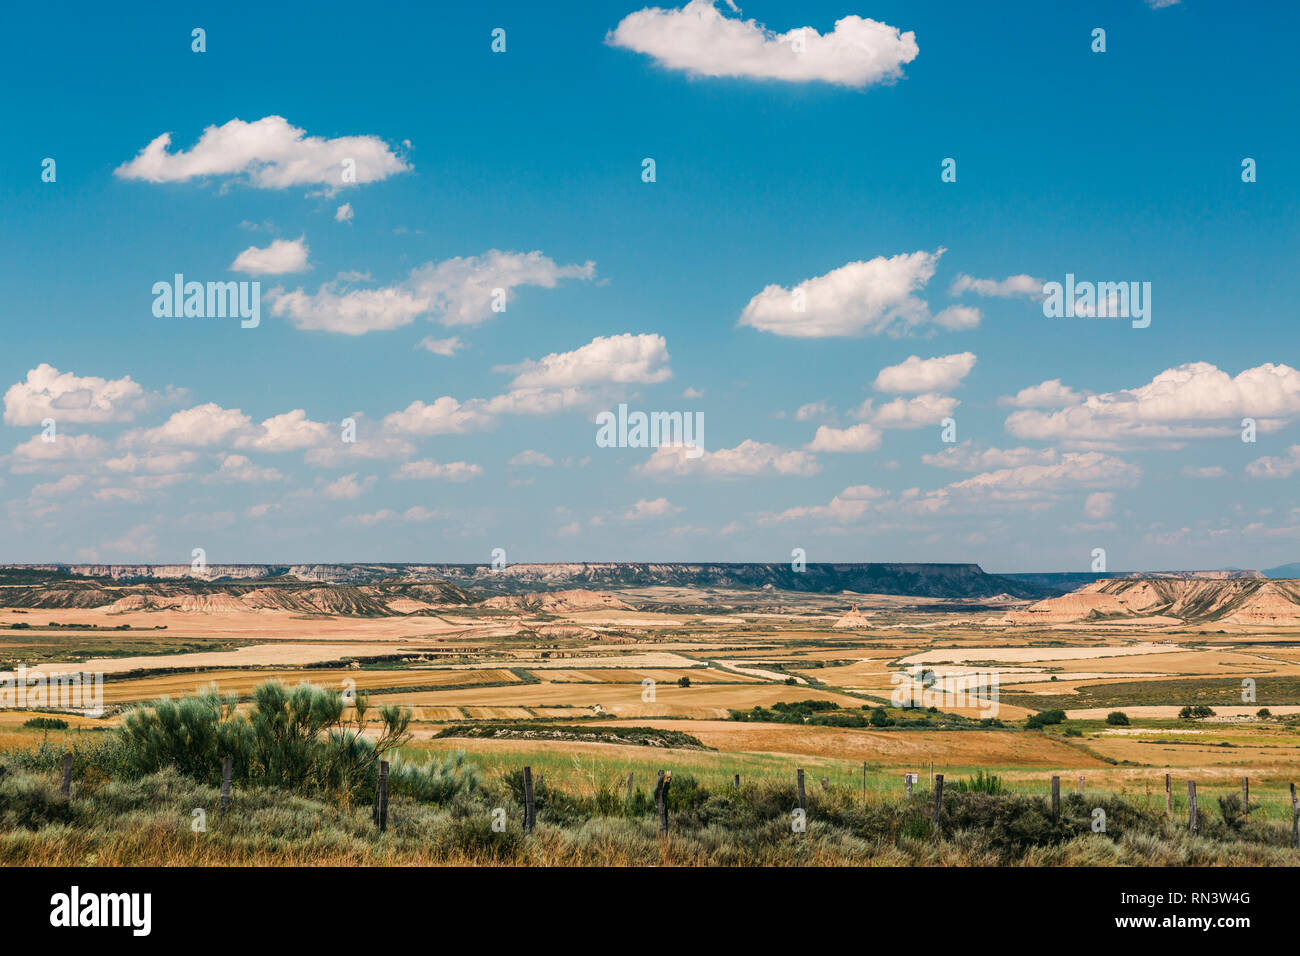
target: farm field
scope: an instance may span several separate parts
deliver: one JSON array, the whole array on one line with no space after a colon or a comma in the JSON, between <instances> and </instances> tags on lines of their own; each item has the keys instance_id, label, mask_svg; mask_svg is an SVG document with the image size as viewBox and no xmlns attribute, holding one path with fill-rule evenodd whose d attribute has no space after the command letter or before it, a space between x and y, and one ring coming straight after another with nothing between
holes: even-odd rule
<instances>
[{"instance_id":1,"label":"farm field","mask_svg":"<svg viewBox=\"0 0 1300 956\"><path fill-rule=\"evenodd\" d=\"M134 707L217 689L239 713L252 714L257 689L268 681L311 684L350 703L366 694L369 738L379 734L378 707L406 707L410 720L394 758L420 763L462 757L485 780L505 784L526 765L551 786L586 800L633 785L650 790L660 769L722 791L740 780L762 787L787 788L802 769L810 788L868 804L899 800L904 773L916 773L924 790L939 773L953 783L993 774L1002 793L1044 799L1053 776L1069 794L1120 799L1164 815L1168 774L1173 815L1186 814L1188 780L1197 782L1204 808L1237 793L1249 777L1252 821L1290 821L1290 783L1300 777L1300 628L1058 627L1008 625L1007 614L1027 602L997 604L867 595L758 595L741 591L653 589L565 593L565 598L442 607L383 616L135 607L52 608L0 607L0 672L26 667L30 675L76 671L102 674L102 716L87 716L56 706L0 708L0 752L39 752L90 747L114 734ZM67 728L43 726L39 718L58 718ZM625 606L592 608L609 599Z\"/></svg>"}]
</instances>

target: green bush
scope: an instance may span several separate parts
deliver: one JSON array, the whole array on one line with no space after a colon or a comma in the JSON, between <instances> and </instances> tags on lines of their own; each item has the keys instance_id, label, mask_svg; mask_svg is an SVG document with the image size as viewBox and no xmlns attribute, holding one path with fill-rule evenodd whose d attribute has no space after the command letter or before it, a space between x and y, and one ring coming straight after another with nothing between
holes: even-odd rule
<instances>
[{"instance_id":1,"label":"green bush","mask_svg":"<svg viewBox=\"0 0 1300 956\"><path fill-rule=\"evenodd\" d=\"M1032 714L1026 721L1026 729L1037 729L1046 726L1059 724L1065 721L1065 714L1063 710L1059 709L1049 709Z\"/></svg>"},{"instance_id":2,"label":"green bush","mask_svg":"<svg viewBox=\"0 0 1300 956\"><path fill-rule=\"evenodd\" d=\"M165 698L129 711L116 735L127 775L142 776L173 766L186 777L213 785L219 782L223 760L231 757L235 779L296 791L331 793L348 800L373 791L380 759L409 738L410 709L390 706L379 708L380 732L374 741L362 734L367 725L368 695L357 693L350 719L345 718L347 703L342 695L304 682L291 689L274 680L255 687L250 715L237 713L237 697L221 694L215 689L176 700ZM396 774L396 786L435 797L469 782L455 767L420 768L402 764Z\"/></svg>"},{"instance_id":3,"label":"green bush","mask_svg":"<svg viewBox=\"0 0 1300 956\"><path fill-rule=\"evenodd\" d=\"M69 726L68 721L58 718L38 717L33 717L23 722L22 728L46 730L67 730Z\"/></svg>"},{"instance_id":4,"label":"green bush","mask_svg":"<svg viewBox=\"0 0 1300 956\"><path fill-rule=\"evenodd\" d=\"M1121 711L1111 711L1106 718L1106 724L1114 726L1129 726L1131 722L1127 715Z\"/></svg>"}]
</instances>

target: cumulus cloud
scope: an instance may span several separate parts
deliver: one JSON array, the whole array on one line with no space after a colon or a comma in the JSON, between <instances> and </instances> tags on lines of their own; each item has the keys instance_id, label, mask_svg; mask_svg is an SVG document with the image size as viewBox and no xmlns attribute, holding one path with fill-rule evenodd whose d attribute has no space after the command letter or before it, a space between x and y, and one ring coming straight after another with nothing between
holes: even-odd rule
<instances>
[{"instance_id":1,"label":"cumulus cloud","mask_svg":"<svg viewBox=\"0 0 1300 956\"><path fill-rule=\"evenodd\" d=\"M372 486L376 480L375 476L369 476L359 481L357 473L349 473L322 487L321 493L324 497L337 500L355 499Z\"/></svg>"},{"instance_id":2,"label":"cumulus cloud","mask_svg":"<svg viewBox=\"0 0 1300 956\"><path fill-rule=\"evenodd\" d=\"M543 467L550 467L554 465L554 459L539 451L528 449L517 454L509 460L508 465L516 467L530 466Z\"/></svg>"},{"instance_id":3,"label":"cumulus cloud","mask_svg":"<svg viewBox=\"0 0 1300 956\"><path fill-rule=\"evenodd\" d=\"M1000 405L1020 408L1060 408L1082 402L1085 396L1062 384L1061 379L1053 379L1020 390L1016 395L999 399Z\"/></svg>"},{"instance_id":4,"label":"cumulus cloud","mask_svg":"<svg viewBox=\"0 0 1300 956\"><path fill-rule=\"evenodd\" d=\"M517 388L538 387L562 387L609 383L658 383L670 378L672 373L667 364L669 357L664 337L656 334L597 336L590 343L572 351L547 355L539 360L528 360L517 365L498 367L494 370L517 373L512 385Z\"/></svg>"},{"instance_id":5,"label":"cumulus cloud","mask_svg":"<svg viewBox=\"0 0 1300 956\"><path fill-rule=\"evenodd\" d=\"M351 224L354 218L354 211L351 203L344 203L337 208L334 217L335 221L344 223Z\"/></svg>"},{"instance_id":6,"label":"cumulus cloud","mask_svg":"<svg viewBox=\"0 0 1300 956\"><path fill-rule=\"evenodd\" d=\"M956 296L969 292L985 297L999 297L1003 298L1020 297L1042 299L1044 281L1025 274L1017 274L1001 280L978 278L962 273L954 279L950 287L950 294Z\"/></svg>"},{"instance_id":7,"label":"cumulus cloud","mask_svg":"<svg viewBox=\"0 0 1300 956\"><path fill-rule=\"evenodd\" d=\"M859 521L883 499L889 495L886 491L865 485L847 487L825 505L795 506L778 513L759 515L758 524L769 524L805 520L827 520L842 524L849 524Z\"/></svg>"},{"instance_id":8,"label":"cumulus cloud","mask_svg":"<svg viewBox=\"0 0 1300 956\"><path fill-rule=\"evenodd\" d=\"M973 368L977 360L974 353L965 352L925 359L913 355L900 364L884 368L878 373L873 386L876 390L894 393L913 393L945 391L957 387Z\"/></svg>"},{"instance_id":9,"label":"cumulus cloud","mask_svg":"<svg viewBox=\"0 0 1300 956\"><path fill-rule=\"evenodd\" d=\"M207 127L191 150L169 151L173 137L169 131L156 137L132 160L114 170L118 178L159 183L223 177L240 177L256 188L277 189L304 185L322 185L331 190L383 180L412 168L376 136L347 136L330 139L310 136L281 117L273 115L249 123L235 118L223 125Z\"/></svg>"},{"instance_id":10,"label":"cumulus cloud","mask_svg":"<svg viewBox=\"0 0 1300 956\"><path fill-rule=\"evenodd\" d=\"M294 240L275 239L269 246L262 248L251 246L240 253L229 268L234 271L257 275L283 274L303 271L308 268L308 258L309 250L305 242L305 236Z\"/></svg>"},{"instance_id":11,"label":"cumulus cloud","mask_svg":"<svg viewBox=\"0 0 1300 956\"><path fill-rule=\"evenodd\" d=\"M1059 453L1053 448L1036 449L1023 447L1009 449L987 448L978 448L969 441L951 445L939 452L922 455L922 462L931 466L960 471L973 472L1016 467L1031 464L1049 464L1057 461Z\"/></svg>"},{"instance_id":12,"label":"cumulus cloud","mask_svg":"<svg viewBox=\"0 0 1300 956\"><path fill-rule=\"evenodd\" d=\"M236 454L228 454L223 457L220 467L215 475L211 476L212 480L248 483L278 481L283 480L283 476L276 468L256 466L247 456Z\"/></svg>"},{"instance_id":13,"label":"cumulus cloud","mask_svg":"<svg viewBox=\"0 0 1300 956\"><path fill-rule=\"evenodd\" d=\"M324 444L334 438L330 426L308 419L304 410L296 409L256 424L239 409L230 409L211 402L173 413L161 426L126 432L121 441L129 447L160 446L179 446L198 447L223 446L270 452L298 450Z\"/></svg>"},{"instance_id":14,"label":"cumulus cloud","mask_svg":"<svg viewBox=\"0 0 1300 956\"><path fill-rule=\"evenodd\" d=\"M864 402L854 414L881 429L912 429L942 423L944 419L950 417L960 403L958 399L933 393L928 393L909 398L897 398L877 407L870 399Z\"/></svg>"},{"instance_id":15,"label":"cumulus cloud","mask_svg":"<svg viewBox=\"0 0 1300 956\"><path fill-rule=\"evenodd\" d=\"M538 251L523 253L491 250L481 256L459 257L415 267L401 284L372 288L354 287L364 276L341 274L312 293L274 289L266 294L273 315L288 318L298 329L327 331L350 335L402 327L423 316L448 326L477 325L489 320L495 312L506 309L521 286L553 288L562 280L571 278L587 280L595 278L595 263L559 265Z\"/></svg>"},{"instance_id":16,"label":"cumulus cloud","mask_svg":"<svg viewBox=\"0 0 1300 956\"><path fill-rule=\"evenodd\" d=\"M1071 489L1106 488L1127 488L1136 486L1143 472L1138 466L1099 452L1064 453L1054 463L1021 465L978 474L947 486L950 492L967 494L999 500L1027 500L1055 495Z\"/></svg>"},{"instance_id":17,"label":"cumulus cloud","mask_svg":"<svg viewBox=\"0 0 1300 956\"><path fill-rule=\"evenodd\" d=\"M640 499L623 513L624 520L633 521L652 518L670 517L684 510L684 509L671 503L663 496L652 500Z\"/></svg>"},{"instance_id":18,"label":"cumulus cloud","mask_svg":"<svg viewBox=\"0 0 1300 956\"><path fill-rule=\"evenodd\" d=\"M943 248L933 253L923 251L848 263L824 275L807 279L788 289L772 283L747 303L737 324L784 336L806 338L873 335L884 333L898 335L935 320L925 302L916 295L932 277ZM953 312L944 319L950 327L968 327L973 320L978 325L978 311Z\"/></svg>"},{"instance_id":19,"label":"cumulus cloud","mask_svg":"<svg viewBox=\"0 0 1300 956\"><path fill-rule=\"evenodd\" d=\"M782 449L774 445L746 440L734 448L706 451L694 458L688 457L689 448L679 445L662 445L635 470L642 475L656 478L697 477L716 479L730 479L771 475L802 476L814 474L821 469L814 456L802 451Z\"/></svg>"},{"instance_id":20,"label":"cumulus cloud","mask_svg":"<svg viewBox=\"0 0 1300 956\"><path fill-rule=\"evenodd\" d=\"M454 482L464 482L483 474L482 466L461 461L442 463L427 459L416 461L406 462L393 474L393 478L401 480L444 480Z\"/></svg>"},{"instance_id":21,"label":"cumulus cloud","mask_svg":"<svg viewBox=\"0 0 1300 956\"><path fill-rule=\"evenodd\" d=\"M1300 445L1292 445L1285 456L1265 456L1249 463L1246 467L1246 473L1253 478L1287 478L1300 472Z\"/></svg>"},{"instance_id":22,"label":"cumulus cloud","mask_svg":"<svg viewBox=\"0 0 1300 956\"><path fill-rule=\"evenodd\" d=\"M458 336L444 339L438 339L431 336L427 336L418 343L416 348L425 350L440 356L451 357L458 350L464 346Z\"/></svg>"},{"instance_id":23,"label":"cumulus cloud","mask_svg":"<svg viewBox=\"0 0 1300 956\"><path fill-rule=\"evenodd\" d=\"M130 421L138 414L182 397L184 391L171 389L164 394L148 392L128 375L118 379L107 379L91 376L78 376L70 372L62 372L48 364L42 363L28 372L26 380L9 386L4 396L4 423L15 426L38 426L48 417L60 424L68 423L91 424Z\"/></svg>"},{"instance_id":24,"label":"cumulus cloud","mask_svg":"<svg viewBox=\"0 0 1300 956\"><path fill-rule=\"evenodd\" d=\"M383 420L383 427L388 433L423 435L448 434L464 434L494 428L502 415L541 415L590 406L595 398L591 393L575 388L548 389L523 387L488 399L475 398L461 401L451 396L442 396L429 403L419 400L413 401L404 409L388 414Z\"/></svg>"},{"instance_id":25,"label":"cumulus cloud","mask_svg":"<svg viewBox=\"0 0 1300 956\"><path fill-rule=\"evenodd\" d=\"M1116 392L1093 395L1053 413L1025 410L1012 413L1006 420L1006 430L1020 438L1061 441L1075 444L1165 441L1205 437L1224 437L1237 433L1242 417L1256 418L1260 431L1274 431L1300 415L1300 372L1288 366L1269 363L1243 371L1234 377L1206 362L1193 362L1159 373L1149 384Z\"/></svg>"},{"instance_id":26,"label":"cumulus cloud","mask_svg":"<svg viewBox=\"0 0 1300 956\"><path fill-rule=\"evenodd\" d=\"M49 462L60 461L64 462L97 459L103 457L108 449L108 444L100 438L89 435L57 434L55 441L46 441L42 435L36 435L15 447L12 453L15 460L15 470L26 470L25 463Z\"/></svg>"},{"instance_id":27,"label":"cumulus cloud","mask_svg":"<svg viewBox=\"0 0 1300 956\"><path fill-rule=\"evenodd\" d=\"M809 451L838 453L843 452L860 452L876 450L880 447L882 440L881 432L870 424L864 423L845 428L838 428L825 425L819 426L813 439L806 447Z\"/></svg>"},{"instance_id":28,"label":"cumulus cloud","mask_svg":"<svg viewBox=\"0 0 1300 956\"><path fill-rule=\"evenodd\" d=\"M801 27L777 34L756 21L723 16L711 0L691 0L681 9L646 8L628 15L605 37L608 44L652 56L661 66L699 76L759 78L796 82L817 81L858 88L897 79L919 52L914 35L883 23L851 15L836 21L833 31L823 35L811 27Z\"/></svg>"},{"instance_id":29,"label":"cumulus cloud","mask_svg":"<svg viewBox=\"0 0 1300 956\"><path fill-rule=\"evenodd\" d=\"M1084 508L1084 513L1086 517L1095 521L1108 517L1112 510L1115 497L1114 492L1093 492L1086 497Z\"/></svg>"}]
</instances>

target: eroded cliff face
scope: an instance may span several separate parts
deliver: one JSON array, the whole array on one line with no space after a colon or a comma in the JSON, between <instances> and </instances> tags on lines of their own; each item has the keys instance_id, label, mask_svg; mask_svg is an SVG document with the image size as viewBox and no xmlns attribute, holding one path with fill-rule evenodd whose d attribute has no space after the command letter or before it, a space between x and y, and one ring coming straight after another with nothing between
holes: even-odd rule
<instances>
[{"instance_id":1,"label":"eroded cliff face","mask_svg":"<svg viewBox=\"0 0 1300 956\"><path fill-rule=\"evenodd\" d=\"M1095 582L1063 596L1047 599L1008 614L1006 623L1025 624L1050 624L1112 620L1168 620L1175 623L1218 623L1257 626L1300 626L1300 581L1256 578L1161 577L1149 578L1122 578Z\"/></svg>"}]
</instances>

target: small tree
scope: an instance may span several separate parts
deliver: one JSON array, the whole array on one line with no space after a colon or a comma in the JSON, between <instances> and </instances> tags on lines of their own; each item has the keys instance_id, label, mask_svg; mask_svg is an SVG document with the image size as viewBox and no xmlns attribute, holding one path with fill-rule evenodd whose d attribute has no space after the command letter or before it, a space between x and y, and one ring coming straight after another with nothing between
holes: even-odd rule
<instances>
[{"instance_id":1,"label":"small tree","mask_svg":"<svg viewBox=\"0 0 1300 956\"><path fill-rule=\"evenodd\" d=\"M1129 726L1131 721L1123 711L1111 711L1106 718L1106 724L1114 726Z\"/></svg>"}]
</instances>

